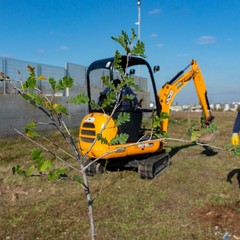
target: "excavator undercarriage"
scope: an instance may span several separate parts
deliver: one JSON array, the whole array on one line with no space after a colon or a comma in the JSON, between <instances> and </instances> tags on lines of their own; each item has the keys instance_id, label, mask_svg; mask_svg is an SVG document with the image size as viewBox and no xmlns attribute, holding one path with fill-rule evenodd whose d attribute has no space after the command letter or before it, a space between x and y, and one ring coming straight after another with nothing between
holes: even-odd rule
<instances>
[{"instance_id":1,"label":"excavator undercarriage","mask_svg":"<svg viewBox=\"0 0 240 240\"><path fill-rule=\"evenodd\" d=\"M112 170L121 168L122 169L134 169L138 171L140 178L145 179L152 179L159 175L160 174L169 166L170 166L170 158L169 154L164 151L160 152L162 153L157 153L153 155L135 156L131 156L131 158L122 158L114 159L114 161L106 161L108 160L96 162L90 165L87 169L87 175L92 176L93 176L97 173L100 173L104 172L104 168ZM90 162L95 160L91 159L87 161L86 165L90 163Z\"/></svg>"}]
</instances>

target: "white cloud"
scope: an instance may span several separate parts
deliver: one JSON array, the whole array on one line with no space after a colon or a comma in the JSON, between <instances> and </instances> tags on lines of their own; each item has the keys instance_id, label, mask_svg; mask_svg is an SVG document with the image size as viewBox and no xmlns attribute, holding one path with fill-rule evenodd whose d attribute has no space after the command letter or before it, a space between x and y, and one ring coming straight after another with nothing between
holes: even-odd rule
<instances>
[{"instance_id":1,"label":"white cloud","mask_svg":"<svg viewBox=\"0 0 240 240\"><path fill-rule=\"evenodd\" d=\"M60 51L68 51L69 49L70 48L64 45L61 46L57 49Z\"/></svg>"},{"instance_id":2,"label":"white cloud","mask_svg":"<svg viewBox=\"0 0 240 240\"><path fill-rule=\"evenodd\" d=\"M37 53L40 54L45 54L45 50L43 49L37 49Z\"/></svg>"},{"instance_id":3,"label":"white cloud","mask_svg":"<svg viewBox=\"0 0 240 240\"><path fill-rule=\"evenodd\" d=\"M182 54L177 54L177 57L189 57L189 53L180 53Z\"/></svg>"},{"instance_id":4,"label":"white cloud","mask_svg":"<svg viewBox=\"0 0 240 240\"><path fill-rule=\"evenodd\" d=\"M161 43L159 43L155 45L157 46L155 47L159 48L163 48L165 46Z\"/></svg>"},{"instance_id":5,"label":"white cloud","mask_svg":"<svg viewBox=\"0 0 240 240\"><path fill-rule=\"evenodd\" d=\"M215 44L217 41L215 37L209 36L201 36L203 37L198 37L200 38L196 39L196 43L199 45L204 45Z\"/></svg>"},{"instance_id":6,"label":"white cloud","mask_svg":"<svg viewBox=\"0 0 240 240\"><path fill-rule=\"evenodd\" d=\"M154 33L153 33L149 36L152 38L157 38L158 36L158 34Z\"/></svg>"},{"instance_id":7,"label":"white cloud","mask_svg":"<svg viewBox=\"0 0 240 240\"><path fill-rule=\"evenodd\" d=\"M156 8L154 9L149 11L149 14L152 15L159 14L161 12L160 9Z\"/></svg>"}]
</instances>

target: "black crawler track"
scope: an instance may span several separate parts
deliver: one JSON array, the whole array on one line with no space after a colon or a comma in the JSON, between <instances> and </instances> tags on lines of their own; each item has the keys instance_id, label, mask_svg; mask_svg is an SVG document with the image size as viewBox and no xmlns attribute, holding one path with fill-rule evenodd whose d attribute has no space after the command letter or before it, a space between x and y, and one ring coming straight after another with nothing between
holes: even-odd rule
<instances>
[{"instance_id":1,"label":"black crawler track","mask_svg":"<svg viewBox=\"0 0 240 240\"><path fill-rule=\"evenodd\" d=\"M139 162L138 171L141 178L146 179L152 179L158 175L169 166L170 162L170 158L169 154L165 153L161 153L152 156L146 159Z\"/></svg>"}]
</instances>

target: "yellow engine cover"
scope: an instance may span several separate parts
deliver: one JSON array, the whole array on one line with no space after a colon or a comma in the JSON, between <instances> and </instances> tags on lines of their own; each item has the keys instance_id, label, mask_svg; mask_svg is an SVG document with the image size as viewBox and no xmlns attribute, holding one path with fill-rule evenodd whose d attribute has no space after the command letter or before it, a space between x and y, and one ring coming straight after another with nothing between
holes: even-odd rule
<instances>
[{"instance_id":1,"label":"yellow engine cover","mask_svg":"<svg viewBox=\"0 0 240 240\"><path fill-rule=\"evenodd\" d=\"M99 112L95 113L91 113L84 117L81 123L79 133L79 148L83 155L84 154L90 149L90 148L98 134L102 131L102 137L106 139L109 143L116 135L118 130L113 119L108 115L103 113L97 113ZM94 149L98 149L98 147L103 148L105 149L107 145L105 144L100 143L102 142L97 140L94 144ZM90 156L88 157L97 157L95 156L91 156L91 148L90 152ZM101 130L105 128L103 131Z\"/></svg>"},{"instance_id":2,"label":"yellow engine cover","mask_svg":"<svg viewBox=\"0 0 240 240\"><path fill-rule=\"evenodd\" d=\"M112 145L103 143L99 140L96 139L97 135L102 131L102 137L107 139L108 142L115 138L118 132L118 128L115 124L115 122L109 115L102 113L91 113L84 117L81 123L79 131L79 149L82 154L87 154L88 157L93 158L100 158L104 159L119 158L125 157L131 155L136 155L149 153L153 153L158 151L162 148L163 142L152 142L146 143L148 142L128 143L124 144Z\"/></svg>"}]
</instances>

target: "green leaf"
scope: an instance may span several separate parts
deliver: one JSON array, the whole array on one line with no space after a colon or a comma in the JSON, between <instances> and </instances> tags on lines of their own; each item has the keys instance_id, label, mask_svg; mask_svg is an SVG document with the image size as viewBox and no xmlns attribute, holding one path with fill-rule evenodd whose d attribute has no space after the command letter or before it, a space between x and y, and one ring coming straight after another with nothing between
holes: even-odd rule
<instances>
[{"instance_id":1,"label":"green leaf","mask_svg":"<svg viewBox=\"0 0 240 240\"><path fill-rule=\"evenodd\" d=\"M83 184L83 180L80 176L76 175L74 175L73 180L74 181L78 182L79 184Z\"/></svg>"},{"instance_id":2,"label":"green leaf","mask_svg":"<svg viewBox=\"0 0 240 240\"><path fill-rule=\"evenodd\" d=\"M117 49L114 56L114 59L113 66L115 70L119 71L120 74L123 73L123 70L120 64L122 60L121 59L122 56L121 55L119 51Z\"/></svg>"},{"instance_id":3,"label":"green leaf","mask_svg":"<svg viewBox=\"0 0 240 240\"><path fill-rule=\"evenodd\" d=\"M22 88L20 89L25 90L28 88L27 82L23 82L22 87Z\"/></svg>"},{"instance_id":4,"label":"green leaf","mask_svg":"<svg viewBox=\"0 0 240 240\"><path fill-rule=\"evenodd\" d=\"M18 165L16 167L15 165L12 169L13 174L16 175L14 174L24 175L24 177L26 173L24 169Z\"/></svg>"},{"instance_id":5,"label":"green leaf","mask_svg":"<svg viewBox=\"0 0 240 240\"><path fill-rule=\"evenodd\" d=\"M35 129L36 127L36 123L33 121L32 121L28 123L29 124L25 126L24 129Z\"/></svg>"},{"instance_id":6,"label":"green leaf","mask_svg":"<svg viewBox=\"0 0 240 240\"><path fill-rule=\"evenodd\" d=\"M229 151L233 152L234 156L239 157L240 155L240 145L233 146L231 145L227 145L226 147L228 151Z\"/></svg>"},{"instance_id":7,"label":"green leaf","mask_svg":"<svg viewBox=\"0 0 240 240\"><path fill-rule=\"evenodd\" d=\"M165 132L162 132L160 128L157 128L155 132L153 133L155 137L157 137L159 139L163 138L167 138L168 136L169 135Z\"/></svg>"},{"instance_id":8,"label":"green leaf","mask_svg":"<svg viewBox=\"0 0 240 240\"><path fill-rule=\"evenodd\" d=\"M160 115L161 120L162 119L166 119L169 118L169 114L166 112L162 112Z\"/></svg>"},{"instance_id":9,"label":"green leaf","mask_svg":"<svg viewBox=\"0 0 240 240\"><path fill-rule=\"evenodd\" d=\"M211 125L206 126L206 125L202 123L202 122L203 117L200 122L200 123L197 124L197 122L193 120L192 120L190 124L190 128L188 130L188 136L190 137L191 141L196 141L200 139L202 138L200 137L205 135L203 134L212 134L216 132L217 132L218 128L214 123L209 124Z\"/></svg>"},{"instance_id":10,"label":"green leaf","mask_svg":"<svg viewBox=\"0 0 240 240\"><path fill-rule=\"evenodd\" d=\"M156 115L155 114L153 121L153 127L155 128L160 126L163 120L163 119Z\"/></svg>"},{"instance_id":11,"label":"green leaf","mask_svg":"<svg viewBox=\"0 0 240 240\"><path fill-rule=\"evenodd\" d=\"M72 78L70 77L68 77L64 76L63 78L59 80L55 88L55 90L60 91L58 90L63 90L67 88L71 88L73 86L73 82L74 82Z\"/></svg>"},{"instance_id":12,"label":"green leaf","mask_svg":"<svg viewBox=\"0 0 240 240\"><path fill-rule=\"evenodd\" d=\"M137 36L135 33L135 30L133 29L130 31L132 32L132 36L130 40L132 43L133 41Z\"/></svg>"},{"instance_id":13,"label":"green leaf","mask_svg":"<svg viewBox=\"0 0 240 240\"><path fill-rule=\"evenodd\" d=\"M29 72L29 76L25 82L23 82L21 89L24 90L29 89L27 88L31 89L34 89L36 86L37 81L36 78L35 74L34 67L32 67L29 65L28 64L27 68L30 73ZM20 71L19 72L20 74Z\"/></svg>"},{"instance_id":14,"label":"green leaf","mask_svg":"<svg viewBox=\"0 0 240 240\"><path fill-rule=\"evenodd\" d=\"M122 98L123 100L127 101L131 101L135 98L133 94L125 94L127 95L123 95Z\"/></svg>"},{"instance_id":15,"label":"green leaf","mask_svg":"<svg viewBox=\"0 0 240 240\"><path fill-rule=\"evenodd\" d=\"M57 114L61 113L67 115L69 115L67 111L67 108L59 104L55 104L54 103L53 108L57 113Z\"/></svg>"},{"instance_id":16,"label":"green leaf","mask_svg":"<svg viewBox=\"0 0 240 240\"><path fill-rule=\"evenodd\" d=\"M163 111L160 115L160 117L156 115L153 117L153 127L156 128L160 126L164 119L165 119L169 117L168 113L164 112Z\"/></svg>"},{"instance_id":17,"label":"green leaf","mask_svg":"<svg viewBox=\"0 0 240 240\"><path fill-rule=\"evenodd\" d=\"M51 160L47 160L43 162L39 170L41 172L45 172L51 169L52 168L52 164Z\"/></svg>"},{"instance_id":18,"label":"green leaf","mask_svg":"<svg viewBox=\"0 0 240 240\"><path fill-rule=\"evenodd\" d=\"M138 40L136 45L133 47L132 52L131 52L134 57L134 55L136 56L140 56L144 58L146 58L146 55L144 54L145 50L145 46L143 42L139 40Z\"/></svg>"},{"instance_id":19,"label":"green leaf","mask_svg":"<svg viewBox=\"0 0 240 240\"><path fill-rule=\"evenodd\" d=\"M135 79L134 78L130 76L126 76L124 79L124 85L127 86L132 87L136 89L140 88L139 87L139 86L135 84Z\"/></svg>"},{"instance_id":20,"label":"green leaf","mask_svg":"<svg viewBox=\"0 0 240 240\"><path fill-rule=\"evenodd\" d=\"M108 144L108 143L107 139L102 137L102 134L97 134L97 138L100 142L101 141L102 144Z\"/></svg>"},{"instance_id":21,"label":"green leaf","mask_svg":"<svg viewBox=\"0 0 240 240\"><path fill-rule=\"evenodd\" d=\"M53 171L49 172L48 177L49 180L56 180L60 178L61 177L67 177L67 175L63 169L56 169Z\"/></svg>"},{"instance_id":22,"label":"green leaf","mask_svg":"<svg viewBox=\"0 0 240 240\"><path fill-rule=\"evenodd\" d=\"M98 103L97 103L93 100L91 100L90 105L92 109L96 109L97 110L101 109L101 108Z\"/></svg>"},{"instance_id":23,"label":"green leaf","mask_svg":"<svg viewBox=\"0 0 240 240\"><path fill-rule=\"evenodd\" d=\"M52 88L55 92L56 88L56 84L57 84L54 78L50 77L52 78L48 78L50 79L48 80L51 85Z\"/></svg>"},{"instance_id":24,"label":"green leaf","mask_svg":"<svg viewBox=\"0 0 240 240\"><path fill-rule=\"evenodd\" d=\"M117 116L117 119L115 120L116 126L120 126L122 124L126 122L129 122L130 120L130 113L122 112Z\"/></svg>"},{"instance_id":25,"label":"green leaf","mask_svg":"<svg viewBox=\"0 0 240 240\"><path fill-rule=\"evenodd\" d=\"M26 82L25 83L25 87L30 89L34 89L36 86L37 81L36 78L35 73L30 73L30 76L28 77Z\"/></svg>"},{"instance_id":26,"label":"green leaf","mask_svg":"<svg viewBox=\"0 0 240 240\"><path fill-rule=\"evenodd\" d=\"M40 169L44 162L45 161L43 156L42 155L42 151L39 149L34 149L31 154L33 162L34 162L34 165L38 171L42 171Z\"/></svg>"},{"instance_id":27,"label":"green leaf","mask_svg":"<svg viewBox=\"0 0 240 240\"><path fill-rule=\"evenodd\" d=\"M110 143L111 145L122 144L126 143L129 137L129 135L125 133L120 133L122 134L117 134L115 138L110 141Z\"/></svg>"},{"instance_id":28,"label":"green leaf","mask_svg":"<svg viewBox=\"0 0 240 240\"><path fill-rule=\"evenodd\" d=\"M210 123L209 125L204 128L203 129L203 133L214 133L218 131L218 125L217 127L214 123Z\"/></svg>"},{"instance_id":29,"label":"green leaf","mask_svg":"<svg viewBox=\"0 0 240 240\"><path fill-rule=\"evenodd\" d=\"M105 75L101 77L102 82L105 86L109 86L110 82L110 77L107 75Z\"/></svg>"},{"instance_id":30,"label":"green leaf","mask_svg":"<svg viewBox=\"0 0 240 240\"><path fill-rule=\"evenodd\" d=\"M108 92L107 92L105 97L102 102L101 106L104 108L111 106L113 106L116 102L116 92L114 91L110 91Z\"/></svg>"},{"instance_id":31,"label":"green leaf","mask_svg":"<svg viewBox=\"0 0 240 240\"><path fill-rule=\"evenodd\" d=\"M25 92L27 93L23 93L21 96L28 101L34 106L37 107L41 106L44 102L44 97L41 96L35 93L29 92Z\"/></svg>"},{"instance_id":32,"label":"green leaf","mask_svg":"<svg viewBox=\"0 0 240 240\"><path fill-rule=\"evenodd\" d=\"M88 102L89 100L88 96L86 94L82 93L80 93L80 94L68 100L67 102L73 104L77 104L81 105L79 104L84 104Z\"/></svg>"},{"instance_id":33,"label":"green leaf","mask_svg":"<svg viewBox=\"0 0 240 240\"><path fill-rule=\"evenodd\" d=\"M121 32L121 35L116 38L117 37L112 37L113 40L120 44L125 51L125 53L128 57L129 55L133 56L140 56L145 58L146 57L144 53L145 53L145 46L143 42L138 39L136 44L134 46L132 42L136 39L137 35L135 33L134 29L132 29L132 36L129 38L128 34L124 31Z\"/></svg>"},{"instance_id":34,"label":"green leaf","mask_svg":"<svg viewBox=\"0 0 240 240\"><path fill-rule=\"evenodd\" d=\"M67 88L71 88L73 86L74 80L70 77L65 77L67 76L63 77L63 83L66 89Z\"/></svg>"},{"instance_id":35,"label":"green leaf","mask_svg":"<svg viewBox=\"0 0 240 240\"><path fill-rule=\"evenodd\" d=\"M191 141L197 141L201 135L201 132L197 130L192 130L190 136Z\"/></svg>"},{"instance_id":36,"label":"green leaf","mask_svg":"<svg viewBox=\"0 0 240 240\"><path fill-rule=\"evenodd\" d=\"M35 149L31 152L31 156L34 161L40 158L41 158L42 151L39 149Z\"/></svg>"},{"instance_id":37,"label":"green leaf","mask_svg":"<svg viewBox=\"0 0 240 240\"><path fill-rule=\"evenodd\" d=\"M126 50L126 49L128 45L128 37L125 31L122 31L122 35L118 36L118 38L114 37L112 37L113 40L117 42Z\"/></svg>"},{"instance_id":38,"label":"green leaf","mask_svg":"<svg viewBox=\"0 0 240 240\"><path fill-rule=\"evenodd\" d=\"M36 170L35 166L33 165L29 167L26 172L25 176L27 177L32 176L32 175L34 171L35 170Z\"/></svg>"},{"instance_id":39,"label":"green leaf","mask_svg":"<svg viewBox=\"0 0 240 240\"><path fill-rule=\"evenodd\" d=\"M32 121L33 122L30 122L27 126L23 127L24 131L25 131L25 135L31 138L37 137L40 135L34 130L36 127L36 123Z\"/></svg>"}]
</instances>

